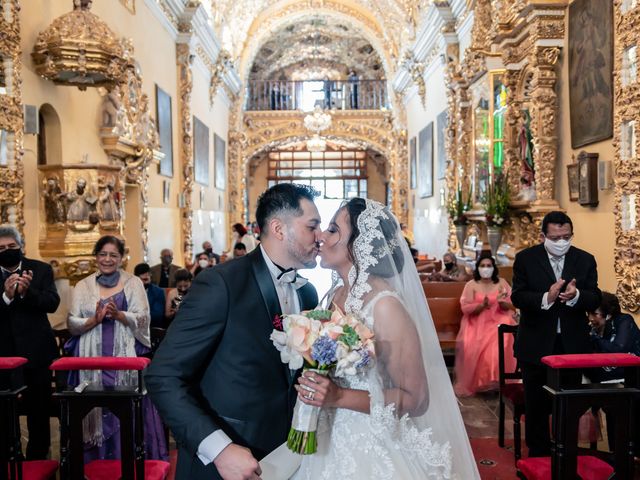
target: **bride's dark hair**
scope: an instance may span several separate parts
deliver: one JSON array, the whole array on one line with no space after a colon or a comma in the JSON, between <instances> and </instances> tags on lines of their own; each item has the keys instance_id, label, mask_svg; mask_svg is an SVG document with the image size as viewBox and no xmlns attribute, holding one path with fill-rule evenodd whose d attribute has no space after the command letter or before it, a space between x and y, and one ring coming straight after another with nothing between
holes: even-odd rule
<instances>
[{"instance_id":1,"label":"bride's dark hair","mask_svg":"<svg viewBox=\"0 0 640 480\"><path fill-rule=\"evenodd\" d=\"M381 217L379 226L384 236L384 240L374 240L372 244L378 261L375 265L368 266L367 271L370 274L386 278L390 277L402 271L404 262L404 257L402 251L401 245L394 245L394 240L398 231L399 227L394 217L390 215L389 217ZM353 246L355 241L361 233L358 224L358 217L367 209L366 201L361 198L357 197L350 200L343 205L347 212L351 229L351 234L348 240L347 247L349 258L356 268L356 277L360 275L359 266L354 255Z\"/></svg>"}]
</instances>

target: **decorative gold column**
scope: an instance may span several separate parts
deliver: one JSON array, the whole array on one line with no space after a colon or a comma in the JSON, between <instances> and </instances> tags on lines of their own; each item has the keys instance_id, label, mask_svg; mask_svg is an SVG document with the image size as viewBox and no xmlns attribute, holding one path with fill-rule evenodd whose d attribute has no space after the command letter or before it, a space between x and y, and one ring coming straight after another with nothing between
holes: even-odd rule
<instances>
[{"instance_id":1,"label":"decorative gold column","mask_svg":"<svg viewBox=\"0 0 640 480\"><path fill-rule=\"evenodd\" d=\"M629 75L632 70L631 65L625 65L624 57L626 50L635 46L640 47L640 8L636 7L624 13L619 0L614 3L614 134L613 141L615 149L615 185L614 189L615 203L614 207L616 242L614 253L617 284L617 295L623 309L636 313L640 310L640 226L637 222L640 218L640 159L637 154L640 150L640 85L637 78L633 81L629 79L623 83L623 75Z\"/></svg>"},{"instance_id":2,"label":"decorative gold column","mask_svg":"<svg viewBox=\"0 0 640 480\"><path fill-rule=\"evenodd\" d=\"M518 92L518 83L519 71L513 70L507 70L503 75L503 80L508 92L507 108L505 113L504 144L505 170L508 176L511 191L514 195L520 190L520 179L522 175L522 161L520 157L519 132L523 120L521 111L522 105Z\"/></svg>"},{"instance_id":3,"label":"decorative gold column","mask_svg":"<svg viewBox=\"0 0 640 480\"><path fill-rule=\"evenodd\" d=\"M6 164L0 164L0 223L7 223L15 226L22 232L25 223L24 216L24 169L22 161L23 149L23 130L22 87L20 48L20 22L19 15L20 5L18 0L5 0L0 18L0 66L3 70L2 74L5 93L0 95L0 134L0 141L7 142L4 146L7 153Z\"/></svg>"},{"instance_id":4,"label":"decorative gold column","mask_svg":"<svg viewBox=\"0 0 640 480\"><path fill-rule=\"evenodd\" d=\"M193 256L193 245L192 222L193 213L192 196L194 181L193 142L191 103L191 94L193 86L192 69L193 56L188 43L181 43L176 45L178 71L179 109L181 147L180 154L182 169L183 183L180 198L181 219L183 246L182 244L184 262L189 262Z\"/></svg>"},{"instance_id":5,"label":"decorative gold column","mask_svg":"<svg viewBox=\"0 0 640 480\"><path fill-rule=\"evenodd\" d=\"M555 89L557 80L556 65L560 52L559 47L535 47L531 55L531 61L534 71L531 96L531 127L533 138L536 175L536 186L537 200L533 203L538 206L548 206L557 207L558 203L555 197L554 187L558 145L556 132L557 110L557 95Z\"/></svg>"}]
</instances>

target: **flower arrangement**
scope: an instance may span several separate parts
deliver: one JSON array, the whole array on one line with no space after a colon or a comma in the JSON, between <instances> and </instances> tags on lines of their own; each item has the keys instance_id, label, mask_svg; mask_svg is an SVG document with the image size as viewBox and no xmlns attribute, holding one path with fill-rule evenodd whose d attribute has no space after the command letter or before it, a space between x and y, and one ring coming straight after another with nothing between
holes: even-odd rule
<instances>
[{"instance_id":1,"label":"flower arrangement","mask_svg":"<svg viewBox=\"0 0 640 480\"><path fill-rule=\"evenodd\" d=\"M485 208L486 222L488 226L492 226L501 227L507 225L509 221L510 187L509 189L508 178L504 175L500 174L495 177L495 181L489 184L487 190L485 200Z\"/></svg>"},{"instance_id":2,"label":"flower arrangement","mask_svg":"<svg viewBox=\"0 0 640 480\"><path fill-rule=\"evenodd\" d=\"M462 187L458 186L455 196L450 202L448 208L448 213L454 224L455 225L468 225L468 220L465 213L471 209L471 194L470 190L465 202L463 196Z\"/></svg>"},{"instance_id":3,"label":"flower arrangement","mask_svg":"<svg viewBox=\"0 0 640 480\"><path fill-rule=\"evenodd\" d=\"M313 310L299 314L285 315L274 319L274 329L270 338L280 354L282 362L289 365L290 370L296 370L303 367L307 370L312 370L322 375L328 375L331 370L335 378L355 374L370 364L374 356L373 333L355 315L342 313L338 310L333 312L326 310ZM287 441L288 448L297 454L314 454L317 450L316 430L320 408L303 403L298 399L294 409L292 424Z\"/></svg>"}]
</instances>

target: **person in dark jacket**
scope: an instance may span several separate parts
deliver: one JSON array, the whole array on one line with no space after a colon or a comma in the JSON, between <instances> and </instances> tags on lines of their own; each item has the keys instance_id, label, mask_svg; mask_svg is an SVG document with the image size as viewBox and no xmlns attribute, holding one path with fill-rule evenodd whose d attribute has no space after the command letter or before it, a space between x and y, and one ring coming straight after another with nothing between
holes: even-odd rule
<instances>
[{"instance_id":1,"label":"person in dark jacket","mask_svg":"<svg viewBox=\"0 0 640 480\"><path fill-rule=\"evenodd\" d=\"M55 312L61 302L54 281L53 270L49 264L27 258L23 254L24 243L20 234L15 227L3 224L0 228L0 270L2 274L2 291L0 303L0 356L18 356L27 358L28 362L24 369L24 381L27 388L24 394L29 438L26 453L27 460L47 459L50 445L49 405L52 377L48 367L58 353L54 334L46 314ZM0 377L0 389L6 388Z\"/></svg>"},{"instance_id":2,"label":"person in dark jacket","mask_svg":"<svg viewBox=\"0 0 640 480\"><path fill-rule=\"evenodd\" d=\"M165 291L161 288L151 282L150 266L146 263L140 263L134 267L134 275L140 278L145 288L150 308L151 324L149 325L153 328L157 327L164 328L165 324Z\"/></svg>"}]
</instances>

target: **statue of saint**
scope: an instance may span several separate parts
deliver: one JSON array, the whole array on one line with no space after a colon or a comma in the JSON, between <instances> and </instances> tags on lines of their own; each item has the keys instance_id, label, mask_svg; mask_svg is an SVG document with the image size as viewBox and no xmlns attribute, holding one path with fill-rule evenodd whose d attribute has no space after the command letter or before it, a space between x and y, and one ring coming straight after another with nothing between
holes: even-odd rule
<instances>
[{"instance_id":1,"label":"statue of saint","mask_svg":"<svg viewBox=\"0 0 640 480\"><path fill-rule=\"evenodd\" d=\"M107 182L102 176L99 180L99 187L101 191L98 197L98 212L100 220L107 222L114 222L119 220L119 212L118 203L115 197L116 194L115 189L115 182L113 178L110 178Z\"/></svg>"},{"instance_id":2,"label":"statue of saint","mask_svg":"<svg viewBox=\"0 0 640 480\"><path fill-rule=\"evenodd\" d=\"M86 191L87 183L85 179L79 178L76 183L76 191L66 193L67 201L69 205L67 213L67 220L70 222L88 222L90 218L91 213L94 212L97 199L92 195Z\"/></svg>"},{"instance_id":3,"label":"statue of saint","mask_svg":"<svg viewBox=\"0 0 640 480\"><path fill-rule=\"evenodd\" d=\"M49 224L61 223L65 221L66 215L66 207L63 201L66 195L62 191L57 177L48 177L45 183L45 189L43 193L44 201L46 222Z\"/></svg>"}]
</instances>

